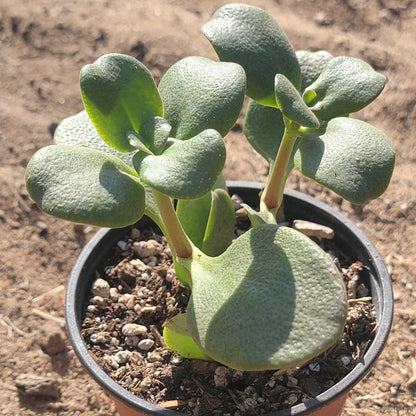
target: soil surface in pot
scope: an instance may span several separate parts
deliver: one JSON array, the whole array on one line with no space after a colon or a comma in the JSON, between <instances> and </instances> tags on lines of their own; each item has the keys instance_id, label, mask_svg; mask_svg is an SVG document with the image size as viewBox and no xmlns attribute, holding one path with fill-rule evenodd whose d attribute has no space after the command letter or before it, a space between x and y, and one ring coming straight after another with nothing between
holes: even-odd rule
<instances>
[{"instance_id":1,"label":"soil surface in pot","mask_svg":"<svg viewBox=\"0 0 416 416\"><path fill-rule=\"evenodd\" d=\"M165 322L177 314L185 311L190 293L176 278L169 248L164 237L149 229L140 231L133 227L128 235L115 246L113 256L97 275L85 313L82 332L90 352L106 373L126 389L147 401L191 415L260 415L292 406L317 395L337 382L351 370L362 358L373 337L376 326L374 309L366 283L366 271L362 264L346 259L327 239L320 242L342 271L348 291L349 301L348 319L342 339L328 351L300 368L279 371L245 372L230 369L213 362L183 359L166 347L162 335ZM237 234L245 231L248 220L243 216L237 216Z\"/></svg>"}]
</instances>

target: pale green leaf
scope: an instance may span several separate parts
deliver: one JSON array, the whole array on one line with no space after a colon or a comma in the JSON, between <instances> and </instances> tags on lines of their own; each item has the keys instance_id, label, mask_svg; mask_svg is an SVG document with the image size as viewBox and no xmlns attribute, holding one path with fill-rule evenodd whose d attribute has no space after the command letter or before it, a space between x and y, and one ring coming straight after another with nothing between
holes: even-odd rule
<instances>
[{"instance_id":1,"label":"pale green leaf","mask_svg":"<svg viewBox=\"0 0 416 416\"><path fill-rule=\"evenodd\" d=\"M305 50L295 51L301 70L302 80L301 93L311 84L318 78L327 62L333 58L333 57L328 51L322 50L314 52L310 52Z\"/></svg>"},{"instance_id":2,"label":"pale green leaf","mask_svg":"<svg viewBox=\"0 0 416 416\"><path fill-rule=\"evenodd\" d=\"M128 152L134 150L127 138L127 132L132 131L139 133L142 125L147 119L163 115L162 103L156 86L151 74L145 66L134 58L130 56L119 54L108 54L102 56L93 63L83 67L80 74L81 91L84 105L94 125L101 136L110 146L121 152Z\"/></svg>"},{"instance_id":3,"label":"pale green leaf","mask_svg":"<svg viewBox=\"0 0 416 416\"><path fill-rule=\"evenodd\" d=\"M212 201L211 208L207 222L202 247L202 251L209 256L217 256L224 252L229 247L233 240L235 225L235 210L228 192L220 188L212 191Z\"/></svg>"},{"instance_id":4,"label":"pale green leaf","mask_svg":"<svg viewBox=\"0 0 416 416\"><path fill-rule=\"evenodd\" d=\"M342 56L331 59L325 66L321 74L305 91L314 91L314 97L306 102L311 107L316 107L315 113L318 118L322 120L329 120L333 118L355 112L363 108L375 99L381 92L385 85L386 79L383 75L378 73L367 63L357 58Z\"/></svg>"},{"instance_id":5,"label":"pale green leaf","mask_svg":"<svg viewBox=\"0 0 416 416\"><path fill-rule=\"evenodd\" d=\"M211 358L225 365L242 370L260 370L296 367L324 351L338 340L343 331L347 309L347 300L342 276L328 255L307 237L291 228L269 224L264 224L251 229L240 237L219 257L211 258L195 251L192 259L182 259L183 265L190 270L192 277L192 292L187 311L188 328L198 346Z\"/></svg>"},{"instance_id":6,"label":"pale green leaf","mask_svg":"<svg viewBox=\"0 0 416 416\"><path fill-rule=\"evenodd\" d=\"M54 134L54 140L57 145L73 145L86 147L96 149L113 155L119 158L132 167L132 159L135 152L125 153L119 152L108 145L106 143L98 133L85 110L66 118L57 127Z\"/></svg>"},{"instance_id":7,"label":"pale green leaf","mask_svg":"<svg viewBox=\"0 0 416 416\"><path fill-rule=\"evenodd\" d=\"M212 44L221 61L236 62L244 68L247 78L247 95L262 104L269 106L275 106L274 87L274 78L277 73L284 74L296 88L300 88L301 82L300 68L293 48L284 32L275 20L263 9L243 4L232 3L222 7L215 12L210 21L202 26L202 32Z\"/></svg>"},{"instance_id":8,"label":"pale green leaf","mask_svg":"<svg viewBox=\"0 0 416 416\"><path fill-rule=\"evenodd\" d=\"M275 93L277 106L286 117L302 126L313 128L319 128L319 121L314 114L305 103L297 90L285 76L281 74L277 74L275 78Z\"/></svg>"},{"instance_id":9,"label":"pale green leaf","mask_svg":"<svg viewBox=\"0 0 416 416\"><path fill-rule=\"evenodd\" d=\"M159 90L164 106L164 117L172 126L172 137L182 140L189 139L207 129L215 129L224 137L239 117L245 94L245 72L238 64L227 62L218 62L202 57L186 57L170 67L160 81Z\"/></svg>"},{"instance_id":10,"label":"pale green leaf","mask_svg":"<svg viewBox=\"0 0 416 416\"><path fill-rule=\"evenodd\" d=\"M147 119L142 125L140 131L140 135L144 137L146 143L150 151L155 154L160 154L163 150L171 132L171 126L164 118L157 116Z\"/></svg>"},{"instance_id":11,"label":"pale green leaf","mask_svg":"<svg viewBox=\"0 0 416 416\"><path fill-rule=\"evenodd\" d=\"M193 359L200 359L208 361L212 360L198 347L198 346L193 339L187 327L186 314L179 314L167 322L166 326L164 327L163 334L164 339L170 350L174 351L184 358Z\"/></svg>"},{"instance_id":12,"label":"pale green leaf","mask_svg":"<svg viewBox=\"0 0 416 416\"><path fill-rule=\"evenodd\" d=\"M199 198L193 199L181 199L177 201L176 212L183 228L189 238L195 246L202 250L207 222L210 214L212 199L212 193L209 192Z\"/></svg>"},{"instance_id":13,"label":"pale green leaf","mask_svg":"<svg viewBox=\"0 0 416 416\"><path fill-rule=\"evenodd\" d=\"M182 199L197 198L208 192L214 185L225 163L225 146L220 134L214 130L207 130L194 137L185 141L169 139L163 152L159 155L148 155L142 152L135 153L133 163L142 181L142 182L164 194L174 198Z\"/></svg>"},{"instance_id":14,"label":"pale green leaf","mask_svg":"<svg viewBox=\"0 0 416 416\"><path fill-rule=\"evenodd\" d=\"M302 139L294 159L295 166L300 172L332 190L351 202L359 204L378 197L385 191L392 175L395 157L394 150L387 136L376 128L360 120L341 117L329 121L326 130L323 134L309 134Z\"/></svg>"},{"instance_id":15,"label":"pale green leaf","mask_svg":"<svg viewBox=\"0 0 416 416\"><path fill-rule=\"evenodd\" d=\"M253 100L249 100L244 125L244 133L253 148L262 156L266 159L269 165L273 165L285 130L285 126L282 114L279 109L270 107L262 106ZM292 169L293 165L292 162L288 168L288 172Z\"/></svg>"},{"instance_id":16,"label":"pale green leaf","mask_svg":"<svg viewBox=\"0 0 416 416\"><path fill-rule=\"evenodd\" d=\"M90 148L66 145L53 145L42 148L34 154L27 167L26 174L26 183L29 194L44 212L60 218L76 222L111 228L123 227L134 223L142 217L145 207L145 193L135 171L119 159L109 154Z\"/></svg>"},{"instance_id":17,"label":"pale green leaf","mask_svg":"<svg viewBox=\"0 0 416 416\"><path fill-rule=\"evenodd\" d=\"M244 203L240 205L245 209L245 210L249 218L252 227L255 227L262 224L276 224L276 216L266 208L265 206L263 210L257 211L250 206Z\"/></svg>"}]
</instances>

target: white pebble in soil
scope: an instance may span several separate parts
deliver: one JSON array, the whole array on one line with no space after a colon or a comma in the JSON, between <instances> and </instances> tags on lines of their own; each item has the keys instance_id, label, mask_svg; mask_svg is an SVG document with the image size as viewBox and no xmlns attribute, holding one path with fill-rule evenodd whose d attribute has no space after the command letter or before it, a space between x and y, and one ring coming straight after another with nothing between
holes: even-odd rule
<instances>
[{"instance_id":1,"label":"white pebble in soil","mask_svg":"<svg viewBox=\"0 0 416 416\"><path fill-rule=\"evenodd\" d=\"M117 363L120 364L124 364L129 360L131 353L131 352L127 350L122 350L124 351L118 351L115 355L114 357Z\"/></svg>"},{"instance_id":2,"label":"white pebble in soil","mask_svg":"<svg viewBox=\"0 0 416 416\"><path fill-rule=\"evenodd\" d=\"M316 362L311 362L313 363L309 363L308 367L310 368L308 369L314 372L319 372L320 370L320 364Z\"/></svg>"},{"instance_id":3,"label":"white pebble in soil","mask_svg":"<svg viewBox=\"0 0 416 416\"><path fill-rule=\"evenodd\" d=\"M138 324L131 323L129 324L125 324L122 329L122 334L125 336L135 336L142 335L147 333L147 329L145 326Z\"/></svg>"},{"instance_id":4,"label":"white pebble in soil","mask_svg":"<svg viewBox=\"0 0 416 416\"><path fill-rule=\"evenodd\" d=\"M126 345L129 346L133 347L137 347L138 344L140 340L138 336L126 336L125 341Z\"/></svg>"},{"instance_id":5,"label":"white pebble in soil","mask_svg":"<svg viewBox=\"0 0 416 416\"><path fill-rule=\"evenodd\" d=\"M131 294L124 294L119 297L118 302L123 304L129 309L133 309L135 304L135 296Z\"/></svg>"},{"instance_id":6,"label":"white pebble in soil","mask_svg":"<svg viewBox=\"0 0 416 416\"><path fill-rule=\"evenodd\" d=\"M138 348L144 351L148 351L153 347L155 343L154 340L150 339L142 339L138 344Z\"/></svg>"},{"instance_id":7,"label":"white pebble in soil","mask_svg":"<svg viewBox=\"0 0 416 416\"><path fill-rule=\"evenodd\" d=\"M104 356L103 359L110 367L116 370L119 368L119 364L116 360L114 356Z\"/></svg>"},{"instance_id":8,"label":"white pebble in soil","mask_svg":"<svg viewBox=\"0 0 416 416\"><path fill-rule=\"evenodd\" d=\"M161 253L163 248L163 246L156 241L154 240L149 240L147 241L140 241L133 244L133 248L134 250L140 258L145 258L157 255Z\"/></svg>"},{"instance_id":9,"label":"white pebble in soil","mask_svg":"<svg viewBox=\"0 0 416 416\"><path fill-rule=\"evenodd\" d=\"M93 344L102 344L106 343L108 339L106 335L102 333L95 333L91 335L90 340Z\"/></svg>"},{"instance_id":10,"label":"white pebble in soil","mask_svg":"<svg viewBox=\"0 0 416 416\"><path fill-rule=\"evenodd\" d=\"M93 296L99 296L103 298L109 298L110 296L110 287L109 283L105 280L104 279L98 278L93 283L91 290Z\"/></svg>"}]
</instances>

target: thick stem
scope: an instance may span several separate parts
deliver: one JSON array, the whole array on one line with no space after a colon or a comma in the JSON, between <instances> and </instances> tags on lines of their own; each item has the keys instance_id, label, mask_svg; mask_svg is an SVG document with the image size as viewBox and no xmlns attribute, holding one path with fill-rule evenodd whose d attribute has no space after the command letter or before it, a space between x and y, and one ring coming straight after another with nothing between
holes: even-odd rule
<instances>
[{"instance_id":1,"label":"thick stem","mask_svg":"<svg viewBox=\"0 0 416 416\"><path fill-rule=\"evenodd\" d=\"M288 124L286 126L285 132L280 145L276 159L269 176L266 186L262 195L262 201L268 210L273 210L277 211L282 201L284 187L286 180L286 173L290 158L298 133L299 132L288 128Z\"/></svg>"},{"instance_id":2,"label":"thick stem","mask_svg":"<svg viewBox=\"0 0 416 416\"><path fill-rule=\"evenodd\" d=\"M174 209L171 199L167 196L153 189L153 193L157 204L166 230L167 236L173 246L173 248L178 258L187 258L191 257L193 250L192 246L182 227Z\"/></svg>"}]
</instances>

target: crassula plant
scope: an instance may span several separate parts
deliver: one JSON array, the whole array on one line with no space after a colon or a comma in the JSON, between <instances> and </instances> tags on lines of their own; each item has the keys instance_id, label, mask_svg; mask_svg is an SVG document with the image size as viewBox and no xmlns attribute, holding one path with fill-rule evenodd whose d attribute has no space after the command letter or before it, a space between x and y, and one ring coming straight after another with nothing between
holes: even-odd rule
<instances>
[{"instance_id":1,"label":"crassula plant","mask_svg":"<svg viewBox=\"0 0 416 416\"><path fill-rule=\"evenodd\" d=\"M347 312L347 298L341 275L329 256L305 235L276 221L287 177L294 168L354 203L363 203L380 195L388 185L394 165L394 152L388 138L376 128L349 116L374 100L384 88L386 78L357 57L333 57L327 52L295 52L284 32L272 17L262 9L242 4L229 4L219 9L201 29L220 57L220 62L200 57L188 57L177 62L163 76L158 86L145 66L132 57L119 54L107 54L81 69L80 82L85 110L64 120L55 131L55 144L39 150L28 163L26 180L29 194L45 212L71 221L109 227L121 227L133 224L144 215L150 216L163 232L171 248L178 276L192 290L186 313L176 317L165 326L164 335L169 346L184 357L210 359L240 370L259 370L292 367L305 362L330 347L342 334ZM245 206L253 227L234 240L234 211L222 174L226 154L223 139L239 116L246 94L249 98L244 127L245 135L253 147L270 164L270 173L257 210Z\"/></svg>"}]
</instances>

